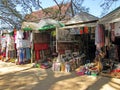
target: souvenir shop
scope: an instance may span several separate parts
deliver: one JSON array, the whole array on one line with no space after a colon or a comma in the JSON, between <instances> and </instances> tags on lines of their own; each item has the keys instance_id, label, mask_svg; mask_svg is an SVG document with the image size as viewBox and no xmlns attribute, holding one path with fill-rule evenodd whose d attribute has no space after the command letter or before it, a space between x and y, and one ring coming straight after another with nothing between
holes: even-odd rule
<instances>
[{"instance_id":1,"label":"souvenir shop","mask_svg":"<svg viewBox=\"0 0 120 90\"><path fill-rule=\"evenodd\" d=\"M12 60L10 61L14 60L15 62L16 54L15 41L14 39L13 32L14 31L10 32L8 31L10 30L1 30L0 39L0 60L5 61Z\"/></svg>"},{"instance_id":2,"label":"souvenir shop","mask_svg":"<svg viewBox=\"0 0 120 90\"><path fill-rule=\"evenodd\" d=\"M95 23L89 23L91 24L86 24L78 25L68 26L61 28L56 29L56 50L58 54L58 57L53 60L53 65L52 67L53 71L63 71L68 72L73 71L81 65L83 65L83 64L91 62L93 57L94 57L95 49L94 41L95 37ZM93 52L90 52L91 51Z\"/></svg>"},{"instance_id":3,"label":"souvenir shop","mask_svg":"<svg viewBox=\"0 0 120 90\"><path fill-rule=\"evenodd\" d=\"M22 64L26 62L30 62L31 56L30 44L31 46L30 41L30 32L22 31L23 30L19 30L13 29L15 30L11 30L9 33L7 30L3 31L1 31L1 60L5 61L6 62L15 62L17 64Z\"/></svg>"},{"instance_id":4,"label":"souvenir shop","mask_svg":"<svg viewBox=\"0 0 120 90\"><path fill-rule=\"evenodd\" d=\"M49 57L50 57L52 53L51 52L51 46L50 46L52 42L51 41L52 39L51 34L51 30L48 30L44 32L37 31L25 29L23 30L18 30L14 29L13 31L9 33L8 31L0 32L2 33L0 37L1 37L0 43L1 47L1 60L2 60L6 62L13 62L20 65L21 64L23 64L33 62L43 61Z\"/></svg>"},{"instance_id":5,"label":"souvenir shop","mask_svg":"<svg viewBox=\"0 0 120 90\"><path fill-rule=\"evenodd\" d=\"M27 22L28 23L23 23L22 29L27 32L31 32L31 62L33 62L36 64L33 66L38 67L44 68L46 69L52 66L51 65L52 62L51 62L53 54L54 53L56 52L56 35L55 26L51 25L45 25L41 28L36 25L37 24L39 23L35 23Z\"/></svg>"},{"instance_id":6,"label":"souvenir shop","mask_svg":"<svg viewBox=\"0 0 120 90\"><path fill-rule=\"evenodd\" d=\"M120 78L120 59L119 57L120 53L119 49L120 51L119 44L120 46L119 40L120 40L118 35L119 35L120 31L117 30L119 30L118 28L120 24L119 22L115 22L117 23L112 24L114 23L110 23L108 24L107 22L107 26L106 28L106 24L100 24L100 23L96 25L95 34L95 40L96 50L95 55L94 62L84 64L84 65L79 67L76 71L77 75L90 75L95 76L100 75L107 76L111 77ZM114 31L116 30L117 32L113 34L113 29ZM108 28L109 25L109 30ZM113 36L114 34L114 38ZM118 39L118 42L117 40Z\"/></svg>"},{"instance_id":7,"label":"souvenir shop","mask_svg":"<svg viewBox=\"0 0 120 90\"><path fill-rule=\"evenodd\" d=\"M120 15L119 17L120 11L120 7L119 7L113 11L105 16L99 20L98 25L97 24L98 28L96 30L96 34L95 32L96 38L95 36L96 40L96 46L99 50L101 47L101 49L105 54L105 56L102 62L103 67L102 71L102 75L114 77L120 78Z\"/></svg>"},{"instance_id":8,"label":"souvenir shop","mask_svg":"<svg viewBox=\"0 0 120 90\"><path fill-rule=\"evenodd\" d=\"M93 58L95 57L95 53L96 47L94 43L95 39L95 31L96 23L98 20L98 18L88 13L84 12L81 11L80 13L76 15L68 21L65 25L65 27L59 28L56 29L56 50L58 54L58 58L55 59L53 63L53 68L51 68L55 71L64 71L68 72L73 71L80 66L85 64L88 63L92 62Z\"/></svg>"}]
</instances>

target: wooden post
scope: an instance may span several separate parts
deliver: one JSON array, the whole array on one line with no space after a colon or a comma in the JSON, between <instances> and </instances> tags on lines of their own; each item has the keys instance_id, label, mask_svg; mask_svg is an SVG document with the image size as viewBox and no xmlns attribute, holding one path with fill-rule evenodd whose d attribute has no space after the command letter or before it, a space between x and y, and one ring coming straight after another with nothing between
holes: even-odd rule
<instances>
[{"instance_id":1,"label":"wooden post","mask_svg":"<svg viewBox=\"0 0 120 90\"><path fill-rule=\"evenodd\" d=\"M32 30L31 35L32 35L31 38L32 36L31 41L31 63L33 63L33 59L34 55L33 50L34 46L33 37L34 39L33 35L34 37L33 33L34 34Z\"/></svg>"},{"instance_id":2,"label":"wooden post","mask_svg":"<svg viewBox=\"0 0 120 90\"><path fill-rule=\"evenodd\" d=\"M58 28L56 27L56 52L58 52L58 45L57 44L58 44L57 40L58 42Z\"/></svg>"}]
</instances>

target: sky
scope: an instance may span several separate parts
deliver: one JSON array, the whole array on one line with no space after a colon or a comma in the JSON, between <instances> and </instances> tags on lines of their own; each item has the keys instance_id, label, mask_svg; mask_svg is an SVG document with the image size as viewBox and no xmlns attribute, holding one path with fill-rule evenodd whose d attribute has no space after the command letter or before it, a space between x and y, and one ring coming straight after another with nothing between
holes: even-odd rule
<instances>
[{"instance_id":1,"label":"sky","mask_svg":"<svg viewBox=\"0 0 120 90\"><path fill-rule=\"evenodd\" d=\"M102 8L100 7L100 3L101 5L104 0L84 0L83 6L89 7L90 8L89 13L95 16L100 17L101 17ZM43 7L46 8L51 6L56 5L53 1L54 0L44 0L42 4ZM111 7L109 11L110 12L119 6L120 6L120 0L117 1L119 2L114 3Z\"/></svg>"}]
</instances>

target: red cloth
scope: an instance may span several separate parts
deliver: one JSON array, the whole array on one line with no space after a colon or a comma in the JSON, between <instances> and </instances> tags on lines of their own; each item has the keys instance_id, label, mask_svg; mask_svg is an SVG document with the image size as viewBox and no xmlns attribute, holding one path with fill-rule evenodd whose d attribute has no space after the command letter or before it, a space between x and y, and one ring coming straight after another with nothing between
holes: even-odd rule
<instances>
[{"instance_id":1,"label":"red cloth","mask_svg":"<svg viewBox=\"0 0 120 90\"><path fill-rule=\"evenodd\" d=\"M83 30L80 30L80 34L83 34Z\"/></svg>"},{"instance_id":2,"label":"red cloth","mask_svg":"<svg viewBox=\"0 0 120 90\"><path fill-rule=\"evenodd\" d=\"M82 26L80 29L80 34L81 34L85 33L83 32L84 28Z\"/></svg>"},{"instance_id":3,"label":"red cloth","mask_svg":"<svg viewBox=\"0 0 120 90\"><path fill-rule=\"evenodd\" d=\"M84 33L88 33L88 27L85 26L84 29Z\"/></svg>"},{"instance_id":4,"label":"red cloth","mask_svg":"<svg viewBox=\"0 0 120 90\"><path fill-rule=\"evenodd\" d=\"M36 60L40 60L40 51L35 51L35 58Z\"/></svg>"},{"instance_id":5,"label":"red cloth","mask_svg":"<svg viewBox=\"0 0 120 90\"><path fill-rule=\"evenodd\" d=\"M35 58L36 60L40 60L40 50L44 50L49 48L48 45L49 44L43 43L35 43L34 46L35 54Z\"/></svg>"},{"instance_id":6,"label":"red cloth","mask_svg":"<svg viewBox=\"0 0 120 90\"><path fill-rule=\"evenodd\" d=\"M34 46L34 50L43 50L48 49L48 44L44 43L35 43Z\"/></svg>"},{"instance_id":7,"label":"red cloth","mask_svg":"<svg viewBox=\"0 0 120 90\"><path fill-rule=\"evenodd\" d=\"M6 57L6 52L3 52L2 55L4 57Z\"/></svg>"}]
</instances>

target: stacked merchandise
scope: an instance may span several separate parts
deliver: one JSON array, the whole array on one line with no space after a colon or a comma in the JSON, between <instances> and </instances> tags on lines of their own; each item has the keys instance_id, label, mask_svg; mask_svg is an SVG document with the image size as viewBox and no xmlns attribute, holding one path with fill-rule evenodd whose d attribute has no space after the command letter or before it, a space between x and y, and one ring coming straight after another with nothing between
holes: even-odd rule
<instances>
[{"instance_id":1,"label":"stacked merchandise","mask_svg":"<svg viewBox=\"0 0 120 90\"><path fill-rule=\"evenodd\" d=\"M83 65L85 66L80 66L80 67L76 69L76 74L81 76L82 75L86 75L97 76L99 73L98 69L96 68L94 63L89 63L87 64Z\"/></svg>"},{"instance_id":2,"label":"stacked merchandise","mask_svg":"<svg viewBox=\"0 0 120 90\"><path fill-rule=\"evenodd\" d=\"M84 54L80 55L78 54L80 53L76 53L74 56L74 53L71 53L71 54L67 52L65 55L60 55L60 54L55 58L53 59L52 70L55 71L69 72L74 70L79 66L82 64L82 59L84 58Z\"/></svg>"},{"instance_id":3,"label":"stacked merchandise","mask_svg":"<svg viewBox=\"0 0 120 90\"><path fill-rule=\"evenodd\" d=\"M78 69L77 70L77 74L80 75L89 75L96 76L102 71L103 67L101 60L102 59L98 56L96 56L93 63L88 62L88 63Z\"/></svg>"},{"instance_id":4,"label":"stacked merchandise","mask_svg":"<svg viewBox=\"0 0 120 90\"><path fill-rule=\"evenodd\" d=\"M106 65L104 62L104 66L103 69L101 73L101 75L109 77L120 78L120 66L119 62L112 61L110 62L109 60L107 63L106 61Z\"/></svg>"},{"instance_id":5,"label":"stacked merchandise","mask_svg":"<svg viewBox=\"0 0 120 90\"><path fill-rule=\"evenodd\" d=\"M115 67L112 71L111 69L111 73L110 73L112 77L119 78L120 78L120 64L115 64Z\"/></svg>"},{"instance_id":6,"label":"stacked merchandise","mask_svg":"<svg viewBox=\"0 0 120 90\"><path fill-rule=\"evenodd\" d=\"M38 68L47 69L51 67L52 66L52 62L49 60L45 60L39 63L38 62L33 65L33 67Z\"/></svg>"}]
</instances>

